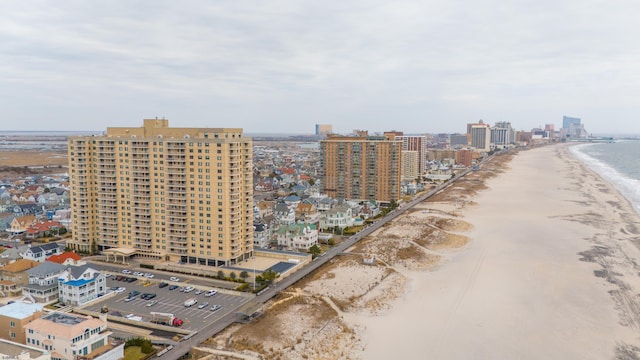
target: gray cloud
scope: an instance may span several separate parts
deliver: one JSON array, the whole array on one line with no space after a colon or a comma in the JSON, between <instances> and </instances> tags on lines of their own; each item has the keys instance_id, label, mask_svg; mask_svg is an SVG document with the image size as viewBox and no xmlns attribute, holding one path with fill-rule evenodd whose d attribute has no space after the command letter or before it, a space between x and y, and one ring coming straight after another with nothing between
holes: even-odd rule
<instances>
[{"instance_id":1,"label":"gray cloud","mask_svg":"<svg viewBox=\"0 0 640 360\"><path fill-rule=\"evenodd\" d=\"M166 116L174 126L240 126L247 132L312 132L314 123L333 123L336 130L345 132L358 128L380 131L392 128L409 132L444 132L465 131L464 124L481 118L488 122L509 121L520 130L550 123L559 124L563 114L581 117L591 132L640 132L640 125L629 120L638 114L634 106L640 84L638 68L640 52L635 42L638 34L633 17L639 6L633 2L525 1L506 2L490 0L477 2L407 1L300 2L282 0L265 2L209 1L124 1L4 2L0 20L0 114L14 129L76 129L101 130L109 126L137 126L143 117Z\"/></svg>"}]
</instances>

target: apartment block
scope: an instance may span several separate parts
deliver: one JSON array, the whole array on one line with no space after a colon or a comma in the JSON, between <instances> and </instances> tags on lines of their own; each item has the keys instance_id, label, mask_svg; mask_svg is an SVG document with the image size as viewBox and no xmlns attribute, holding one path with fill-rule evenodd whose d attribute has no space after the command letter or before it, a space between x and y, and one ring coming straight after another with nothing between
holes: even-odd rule
<instances>
[{"instance_id":1,"label":"apartment block","mask_svg":"<svg viewBox=\"0 0 640 360\"><path fill-rule=\"evenodd\" d=\"M112 249L126 249L136 256L168 261L178 261L213 266L231 265L253 255L252 176L252 141L238 128L171 128L166 119L144 119L142 127L127 127L107 128L105 135L70 137L69 150L73 239L66 244L74 250L91 253Z\"/></svg>"},{"instance_id":2,"label":"apartment block","mask_svg":"<svg viewBox=\"0 0 640 360\"><path fill-rule=\"evenodd\" d=\"M321 158L322 184L323 190L329 197L356 200L373 200L386 203L399 200L400 196L402 158L402 141L396 140L395 135L377 136L369 136L366 131L362 131L353 136L328 135L326 140L321 141Z\"/></svg>"},{"instance_id":3,"label":"apartment block","mask_svg":"<svg viewBox=\"0 0 640 360\"><path fill-rule=\"evenodd\" d=\"M402 141L402 151L413 151L417 152L418 160L418 175L426 173L427 151L427 140L426 136L410 135L405 135L400 132L398 136L397 134L394 139ZM414 179L418 177L416 176Z\"/></svg>"},{"instance_id":4,"label":"apartment block","mask_svg":"<svg viewBox=\"0 0 640 360\"><path fill-rule=\"evenodd\" d=\"M419 154L417 151L408 151L402 150L402 180L409 181L413 181L420 177L421 173L419 170L419 161L420 163Z\"/></svg>"}]
</instances>

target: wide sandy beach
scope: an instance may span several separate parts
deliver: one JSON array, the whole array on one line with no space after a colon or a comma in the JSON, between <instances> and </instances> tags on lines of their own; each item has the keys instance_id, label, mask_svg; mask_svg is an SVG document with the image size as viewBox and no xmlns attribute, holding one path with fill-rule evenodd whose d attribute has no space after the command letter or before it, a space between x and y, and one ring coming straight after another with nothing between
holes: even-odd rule
<instances>
[{"instance_id":1,"label":"wide sandy beach","mask_svg":"<svg viewBox=\"0 0 640 360\"><path fill-rule=\"evenodd\" d=\"M409 272L406 290L386 314L359 319L365 328L361 335L366 359L638 359L640 342L640 309L639 302L640 282L639 219L628 202L605 182L568 154L566 145L557 145L520 152L508 165L511 169L487 181L488 189L482 191L473 199L477 204L463 209L463 219L474 227L468 234L470 241L466 247L448 253L443 264L431 271Z\"/></svg>"}]
</instances>

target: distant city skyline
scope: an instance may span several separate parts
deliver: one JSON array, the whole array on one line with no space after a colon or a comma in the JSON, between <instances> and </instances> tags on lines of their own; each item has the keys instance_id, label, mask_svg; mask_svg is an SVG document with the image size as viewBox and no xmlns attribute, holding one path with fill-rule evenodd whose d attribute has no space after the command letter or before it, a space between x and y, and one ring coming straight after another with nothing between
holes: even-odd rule
<instances>
[{"instance_id":1,"label":"distant city skyline","mask_svg":"<svg viewBox=\"0 0 640 360\"><path fill-rule=\"evenodd\" d=\"M185 4L161 0L148 4L118 0L99 4L78 2L45 3L7 2L0 14L0 115L3 130L64 130L99 131L105 128L123 126L157 116L169 119L175 127L240 127L247 133L313 133L315 124L332 124L335 133L348 133L358 128L376 132L396 130L411 134L464 132L466 124L482 119L487 123L510 122L517 131L553 124L560 129L563 115L580 118L590 133L640 133L640 122L630 121L640 115L636 102L640 87L635 15L639 2L587 3L571 0L528 3L481 2L301 2L287 0L255 3L194 1Z\"/></svg>"}]
</instances>

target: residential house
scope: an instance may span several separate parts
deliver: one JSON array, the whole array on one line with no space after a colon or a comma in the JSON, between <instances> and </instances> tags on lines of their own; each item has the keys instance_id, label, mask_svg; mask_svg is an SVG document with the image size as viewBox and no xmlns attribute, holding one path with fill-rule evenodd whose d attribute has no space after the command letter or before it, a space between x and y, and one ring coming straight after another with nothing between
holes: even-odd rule
<instances>
[{"instance_id":1,"label":"residential house","mask_svg":"<svg viewBox=\"0 0 640 360\"><path fill-rule=\"evenodd\" d=\"M60 197L55 193L51 192L49 193L45 193L38 196L37 203L42 206L56 206L60 204L61 202Z\"/></svg>"},{"instance_id":2,"label":"residential house","mask_svg":"<svg viewBox=\"0 0 640 360\"><path fill-rule=\"evenodd\" d=\"M317 210L322 213L331 210L335 205L336 201L333 199L326 197L322 198L320 198L316 203Z\"/></svg>"},{"instance_id":3,"label":"residential house","mask_svg":"<svg viewBox=\"0 0 640 360\"><path fill-rule=\"evenodd\" d=\"M59 296L60 302L69 305L80 305L85 303L98 297L98 294L104 294L107 288L105 275L99 272L99 270L93 268L89 265L84 265L80 266L68 266L60 275L58 279Z\"/></svg>"},{"instance_id":4,"label":"residential house","mask_svg":"<svg viewBox=\"0 0 640 360\"><path fill-rule=\"evenodd\" d=\"M22 255L24 259L32 260L40 262L44 262L48 257L52 255L56 255L61 253L59 245L54 242L49 243L37 246L30 246Z\"/></svg>"},{"instance_id":5,"label":"residential house","mask_svg":"<svg viewBox=\"0 0 640 360\"><path fill-rule=\"evenodd\" d=\"M359 217L363 217L364 219L373 218L379 214L380 212L380 208L375 202L369 201L363 204L359 211L356 215Z\"/></svg>"},{"instance_id":6,"label":"residential house","mask_svg":"<svg viewBox=\"0 0 640 360\"><path fill-rule=\"evenodd\" d=\"M294 195L290 195L284 198L284 203L288 206L294 208L299 204L301 200L300 197Z\"/></svg>"},{"instance_id":7,"label":"residential house","mask_svg":"<svg viewBox=\"0 0 640 360\"><path fill-rule=\"evenodd\" d=\"M58 221L47 220L33 224L26 232L26 237L33 239L41 237L48 237L52 236L57 235L62 226Z\"/></svg>"},{"instance_id":8,"label":"residential house","mask_svg":"<svg viewBox=\"0 0 640 360\"><path fill-rule=\"evenodd\" d=\"M41 214L42 212L42 206L34 203L30 203L32 204L18 204L13 206L12 211L14 215L18 217L28 215L33 215L37 216Z\"/></svg>"},{"instance_id":9,"label":"residential house","mask_svg":"<svg viewBox=\"0 0 640 360\"><path fill-rule=\"evenodd\" d=\"M58 278L62 271L64 271L66 267L63 265L47 261L34 268L27 270L29 284L23 285L23 294L29 294L37 303L49 303L57 301L59 297L58 284Z\"/></svg>"},{"instance_id":10,"label":"residential house","mask_svg":"<svg viewBox=\"0 0 640 360\"><path fill-rule=\"evenodd\" d=\"M272 201L261 201L257 203L257 205L259 212L259 217L263 219L269 216L272 216L274 211L274 202Z\"/></svg>"},{"instance_id":11,"label":"residential house","mask_svg":"<svg viewBox=\"0 0 640 360\"><path fill-rule=\"evenodd\" d=\"M47 258L47 262L52 262L63 265L79 266L87 263L76 253L71 251L68 251L58 255L53 255Z\"/></svg>"},{"instance_id":12,"label":"residential house","mask_svg":"<svg viewBox=\"0 0 640 360\"><path fill-rule=\"evenodd\" d=\"M283 224L287 225L295 223L295 211L293 208L289 208L285 203L278 203L275 207L274 212L274 216L276 220L279 224Z\"/></svg>"},{"instance_id":13,"label":"residential house","mask_svg":"<svg viewBox=\"0 0 640 360\"><path fill-rule=\"evenodd\" d=\"M43 305L23 299L10 304L0 307L0 329L4 329L0 333L0 338L22 344L26 344L25 330L24 327L31 322L41 317L43 312ZM2 348L1 343L0 348Z\"/></svg>"},{"instance_id":14,"label":"residential house","mask_svg":"<svg viewBox=\"0 0 640 360\"><path fill-rule=\"evenodd\" d=\"M52 355L52 360L70 360L83 359L106 360L115 360L124 358L124 343L113 346L109 339L111 332L107 328L107 322L105 318L98 318L58 312L53 312L37 319L26 325L26 344L50 351Z\"/></svg>"},{"instance_id":15,"label":"residential house","mask_svg":"<svg viewBox=\"0 0 640 360\"><path fill-rule=\"evenodd\" d=\"M304 202L299 203L296 209L296 219L301 220L306 223L317 223L319 220L319 214L316 209L312 202L306 202L302 201Z\"/></svg>"},{"instance_id":16,"label":"residential house","mask_svg":"<svg viewBox=\"0 0 640 360\"><path fill-rule=\"evenodd\" d=\"M318 232L314 224L307 224L297 223L299 224L281 225L276 232L275 235L279 247L291 250L297 250L308 251L311 246L318 244Z\"/></svg>"},{"instance_id":17,"label":"residential house","mask_svg":"<svg viewBox=\"0 0 640 360\"><path fill-rule=\"evenodd\" d=\"M3 266L11 263L19 259L22 259L22 254L28 249L28 245L24 245L17 247L13 247L5 249L0 256L0 263Z\"/></svg>"},{"instance_id":18,"label":"residential house","mask_svg":"<svg viewBox=\"0 0 640 360\"><path fill-rule=\"evenodd\" d=\"M0 339L0 359L23 360L51 360L51 353L34 347L21 344L16 342Z\"/></svg>"},{"instance_id":19,"label":"residential house","mask_svg":"<svg viewBox=\"0 0 640 360\"><path fill-rule=\"evenodd\" d=\"M13 235L18 235L26 233L26 232L30 226L36 223L36 217L33 215L26 215L22 216L16 217L12 220L10 228L9 233Z\"/></svg>"},{"instance_id":20,"label":"residential house","mask_svg":"<svg viewBox=\"0 0 640 360\"><path fill-rule=\"evenodd\" d=\"M271 244L271 229L269 225L264 223L259 222L259 223L254 222L254 247L263 248L269 248Z\"/></svg>"},{"instance_id":21,"label":"residential house","mask_svg":"<svg viewBox=\"0 0 640 360\"><path fill-rule=\"evenodd\" d=\"M16 296L21 294L22 290L22 286L28 283L29 277L26 271L39 265L38 262L30 260L19 259L14 262L6 265L0 268L0 278L3 282L2 284L3 292L2 296Z\"/></svg>"},{"instance_id":22,"label":"residential house","mask_svg":"<svg viewBox=\"0 0 640 360\"><path fill-rule=\"evenodd\" d=\"M330 210L324 212L320 217L319 227L321 230L330 229L337 227L341 229L347 228L353 224L352 210L348 205L343 204L337 206Z\"/></svg>"}]
</instances>

